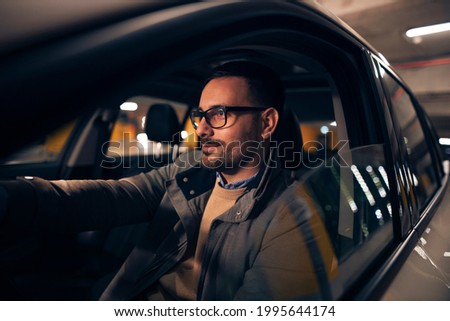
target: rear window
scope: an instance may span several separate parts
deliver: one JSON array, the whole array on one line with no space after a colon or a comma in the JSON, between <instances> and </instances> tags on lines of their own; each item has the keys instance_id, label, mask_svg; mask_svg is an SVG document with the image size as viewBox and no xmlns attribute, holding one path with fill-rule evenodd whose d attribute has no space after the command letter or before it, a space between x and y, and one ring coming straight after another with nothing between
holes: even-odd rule
<instances>
[{"instance_id":1,"label":"rear window","mask_svg":"<svg viewBox=\"0 0 450 321\"><path fill-rule=\"evenodd\" d=\"M151 107L156 104L164 104L171 106L177 116L179 124L182 123L187 112L188 106L184 104L168 100L159 99L146 96L136 96L129 99L121 105L120 113L114 125L107 150L107 156L113 157L134 156L142 156L163 153L167 152L168 146L170 142L159 142L150 140L147 135L146 131L147 115ZM189 135L186 130L181 132L181 136L187 145ZM191 135L190 139L192 140L194 136Z\"/></svg>"},{"instance_id":2,"label":"rear window","mask_svg":"<svg viewBox=\"0 0 450 321\"><path fill-rule=\"evenodd\" d=\"M391 99L392 111L400 126L401 130L402 144L404 144L407 152L410 170L412 172L411 183L415 189L419 209L423 209L429 201L438 187L438 180L433 165L431 154L425 138L425 134L411 99L407 91L391 76L386 72L383 78L385 86Z\"/></svg>"},{"instance_id":3,"label":"rear window","mask_svg":"<svg viewBox=\"0 0 450 321\"><path fill-rule=\"evenodd\" d=\"M0 160L1 165L37 164L52 163L57 161L62 154L75 127L76 120L68 123L47 135L14 153Z\"/></svg>"}]
</instances>

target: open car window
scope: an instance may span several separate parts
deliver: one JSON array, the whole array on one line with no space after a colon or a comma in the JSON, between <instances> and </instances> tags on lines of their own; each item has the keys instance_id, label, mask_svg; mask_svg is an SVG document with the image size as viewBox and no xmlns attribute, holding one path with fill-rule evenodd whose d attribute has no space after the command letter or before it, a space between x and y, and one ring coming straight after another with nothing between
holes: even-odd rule
<instances>
[{"instance_id":1,"label":"open car window","mask_svg":"<svg viewBox=\"0 0 450 321\"><path fill-rule=\"evenodd\" d=\"M36 164L42 164L55 162L59 159L68 143L69 139L75 128L76 120L62 126L45 136L41 139L28 145L27 147L22 148L8 156L0 159L0 166L5 165Z\"/></svg>"},{"instance_id":2,"label":"open car window","mask_svg":"<svg viewBox=\"0 0 450 321\"><path fill-rule=\"evenodd\" d=\"M183 121L187 112L188 106L184 104L168 100L158 99L146 96L136 96L130 98L120 106L120 112L113 126L107 152L107 156L117 156L121 157L134 156L141 156L155 154L168 153L167 149L173 140L161 141L156 141L149 139L146 129L150 122L147 118L150 110L155 104L163 104L172 109L177 118L179 124ZM181 131L180 135L187 139L187 135ZM166 121L162 118L155 121ZM148 131L152 130L149 127Z\"/></svg>"}]
</instances>

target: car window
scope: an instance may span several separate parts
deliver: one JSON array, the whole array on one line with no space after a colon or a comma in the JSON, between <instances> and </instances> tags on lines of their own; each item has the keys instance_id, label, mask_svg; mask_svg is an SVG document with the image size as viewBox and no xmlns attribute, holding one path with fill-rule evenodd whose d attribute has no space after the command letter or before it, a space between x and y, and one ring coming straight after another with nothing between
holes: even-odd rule
<instances>
[{"instance_id":1,"label":"car window","mask_svg":"<svg viewBox=\"0 0 450 321\"><path fill-rule=\"evenodd\" d=\"M385 72L383 78L384 83L391 100L392 107L392 111L399 124L401 131L400 136L403 139L401 143L405 145L411 172L411 184L416 191L417 205L418 209L423 209L432 197L438 186L437 176L433 166L431 154L425 138L424 131L420 122L412 101L407 91L387 72Z\"/></svg>"},{"instance_id":2,"label":"car window","mask_svg":"<svg viewBox=\"0 0 450 321\"><path fill-rule=\"evenodd\" d=\"M286 89L286 106L292 113L301 134L302 155L301 165L295 169L300 192L295 195L307 203L310 211L322 221L323 226L322 230L313 228L318 248L327 248L322 244L328 244L332 251L312 250L320 252L324 262L328 262L326 268L328 273L327 280L331 298L338 298L349 289L349 285L364 273L370 265L374 263L382 252L394 242L393 211L388 175L389 170L386 160L384 143L367 137L378 137L368 133L374 122L361 112L354 112L364 108L364 100L358 96L366 89L359 81L349 81L348 75L358 71L347 63L345 73L341 73L321 63L319 59L314 62L320 69L314 70L311 65L293 66L293 70L304 69L322 74L323 78L312 82L294 82L295 73L289 76L291 85Z\"/></svg>"},{"instance_id":3,"label":"car window","mask_svg":"<svg viewBox=\"0 0 450 321\"><path fill-rule=\"evenodd\" d=\"M387 176L383 144L376 144L353 149L346 155L340 155L345 159L352 161L347 164L333 162L315 169L299 180L301 188L305 193L301 196L307 203L312 214L322 218L326 232L316 235L317 242L324 238L324 233L328 236L333 250L335 263L328 267L329 271L328 280L333 297L338 297L347 289L349 284L357 279L374 261L381 252L393 241L392 210L390 199L390 190Z\"/></svg>"},{"instance_id":4,"label":"car window","mask_svg":"<svg viewBox=\"0 0 450 321\"><path fill-rule=\"evenodd\" d=\"M292 112L299 123L299 128L301 133L302 143L303 165L307 168L313 168L321 166L324 162L329 161L333 155L340 148L348 149L348 136L345 127L342 110L338 111L334 108L331 91L329 87L324 86L317 88L305 88L297 89L291 88L286 92L287 103Z\"/></svg>"},{"instance_id":5,"label":"car window","mask_svg":"<svg viewBox=\"0 0 450 321\"><path fill-rule=\"evenodd\" d=\"M306 195L310 209L322 218L337 262L337 272L330 273L329 278L330 286L334 296L339 296L346 288L342 287L342 283L349 283L361 275L383 250L393 241L392 210L383 144L373 144L350 148L348 143L353 137L346 138L348 134L345 123L340 125L336 120L344 117L336 115L345 111L333 107L330 96L330 103L331 111L317 104L317 109L322 108L323 119L318 118L311 122L306 121L302 126L302 134L309 131L314 132L314 136L303 135L305 149L304 153L313 153L308 157L315 162L307 164L309 168L306 174L301 174L299 180Z\"/></svg>"},{"instance_id":6,"label":"car window","mask_svg":"<svg viewBox=\"0 0 450 321\"><path fill-rule=\"evenodd\" d=\"M118 178L133 175L166 165L174 160L179 154L197 146L197 138L191 124L185 120L188 108L188 104L169 99L143 95L131 97L121 104L119 113L112 127L109 138L102 148L104 150L101 165L103 178Z\"/></svg>"},{"instance_id":7,"label":"car window","mask_svg":"<svg viewBox=\"0 0 450 321\"><path fill-rule=\"evenodd\" d=\"M34 142L12 154L7 157L0 160L0 165L10 165L33 164L42 164L55 162L62 154L75 127L75 121L73 121L60 127L36 142Z\"/></svg>"},{"instance_id":8,"label":"car window","mask_svg":"<svg viewBox=\"0 0 450 321\"><path fill-rule=\"evenodd\" d=\"M168 100L159 99L147 96L136 96L130 98L120 106L120 112L112 131L107 152L107 156L140 156L163 153L166 153L170 142L158 142L148 139L146 131L147 115L152 105L162 103L172 107L180 123L184 120L188 107L187 105L180 103ZM182 137L186 139L188 135L181 133Z\"/></svg>"}]
</instances>

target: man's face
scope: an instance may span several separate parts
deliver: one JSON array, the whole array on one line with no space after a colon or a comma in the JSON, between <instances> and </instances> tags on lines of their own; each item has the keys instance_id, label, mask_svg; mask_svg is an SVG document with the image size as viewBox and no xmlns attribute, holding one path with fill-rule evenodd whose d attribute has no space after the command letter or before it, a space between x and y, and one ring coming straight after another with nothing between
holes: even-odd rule
<instances>
[{"instance_id":1,"label":"man's face","mask_svg":"<svg viewBox=\"0 0 450 321\"><path fill-rule=\"evenodd\" d=\"M234 173L238 172L240 168L259 167L261 160L256 147L261 140L261 126L259 123L259 112L232 112L233 106L256 106L249 96L247 81L243 78L237 77L223 77L211 80L204 88L201 95L199 106L201 110L206 111L212 107L221 105L228 107L227 120L225 127L215 129L208 125L204 117L197 128L197 133L200 138L202 145L202 163L205 167L228 173Z\"/></svg>"}]
</instances>

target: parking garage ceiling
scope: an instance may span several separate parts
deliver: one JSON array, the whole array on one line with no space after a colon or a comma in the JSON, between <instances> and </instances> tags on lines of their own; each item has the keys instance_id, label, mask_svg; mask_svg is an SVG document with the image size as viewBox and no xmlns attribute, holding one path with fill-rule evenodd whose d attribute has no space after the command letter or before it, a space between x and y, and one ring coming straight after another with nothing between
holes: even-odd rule
<instances>
[{"instance_id":1,"label":"parking garage ceiling","mask_svg":"<svg viewBox=\"0 0 450 321\"><path fill-rule=\"evenodd\" d=\"M315 0L340 18L357 32L385 56L414 92L430 116L437 129L438 133L441 137L450 137L450 31L439 33L433 35L413 38L406 37L405 33L408 29L430 25L450 22L450 0Z\"/></svg>"},{"instance_id":2,"label":"parking garage ceiling","mask_svg":"<svg viewBox=\"0 0 450 321\"><path fill-rule=\"evenodd\" d=\"M393 64L434 59L450 56L450 32L445 32L420 38L411 39L405 36L405 32L411 28L441 23L450 22L450 0L317 0L318 3L322 4L348 24L377 49Z\"/></svg>"}]
</instances>

